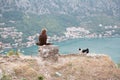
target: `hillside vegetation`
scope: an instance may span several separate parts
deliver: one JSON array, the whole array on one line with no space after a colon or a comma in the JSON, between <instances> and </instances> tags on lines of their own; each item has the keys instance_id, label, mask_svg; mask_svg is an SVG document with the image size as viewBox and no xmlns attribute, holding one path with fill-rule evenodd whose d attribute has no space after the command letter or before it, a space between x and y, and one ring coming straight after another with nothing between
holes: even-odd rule
<instances>
[{"instance_id":1,"label":"hillside vegetation","mask_svg":"<svg viewBox=\"0 0 120 80\"><path fill-rule=\"evenodd\" d=\"M99 29L101 31L103 30L98 27L99 24L103 24L103 26L107 26L114 25L120 26L120 7L119 5L120 1L118 0L96 0L98 1L90 0L51 0L46 0L48 1L43 0L41 1L37 0L31 1L33 0L0 0L0 23L5 23L4 25L0 25L0 27L10 27L14 26L15 27L20 31L22 32L27 36L31 34L32 35L41 31L39 30L44 27L48 28L49 32L50 30L49 34L51 35L55 34L62 35L66 28L69 27L75 26L78 27L78 26L85 27L93 32L97 33L99 31L95 31ZM16 21L13 23L11 23L11 21ZM115 32L119 34L119 31Z\"/></svg>"},{"instance_id":2,"label":"hillside vegetation","mask_svg":"<svg viewBox=\"0 0 120 80\"><path fill-rule=\"evenodd\" d=\"M49 42L61 41L78 38L93 38L120 37L120 8L119 3L120 5L120 0L96 0L98 1L92 0L0 0L0 44L1 42L2 46L0 49L1 50L8 48L13 49L11 48L16 48L20 47L20 48L33 46L38 41L38 37L40 32L42 28L47 28L48 32L47 33L49 37ZM18 36L20 32L21 34L18 40ZM4 52L2 51L0 51L0 52Z\"/></svg>"}]
</instances>

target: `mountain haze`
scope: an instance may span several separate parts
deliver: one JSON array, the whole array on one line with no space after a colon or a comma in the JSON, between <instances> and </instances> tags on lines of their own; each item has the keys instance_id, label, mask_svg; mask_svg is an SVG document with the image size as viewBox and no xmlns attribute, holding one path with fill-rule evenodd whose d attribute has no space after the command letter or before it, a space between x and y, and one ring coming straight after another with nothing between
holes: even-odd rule
<instances>
[{"instance_id":1,"label":"mountain haze","mask_svg":"<svg viewBox=\"0 0 120 80\"><path fill-rule=\"evenodd\" d=\"M46 0L48 1L44 0L33 0L35 1L31 0L0 0L1 13L2 12L12 11L14 10L21 11L27 14L27 13L31 13L39 15L48 14L62 14L78 16L89 16L93 15L94 16L100 14L105 14L109 16L120 16L120 5L119 7L120 1L118 0L96 0L98 1L92 0Z\"/></svg>"}]
</instances>

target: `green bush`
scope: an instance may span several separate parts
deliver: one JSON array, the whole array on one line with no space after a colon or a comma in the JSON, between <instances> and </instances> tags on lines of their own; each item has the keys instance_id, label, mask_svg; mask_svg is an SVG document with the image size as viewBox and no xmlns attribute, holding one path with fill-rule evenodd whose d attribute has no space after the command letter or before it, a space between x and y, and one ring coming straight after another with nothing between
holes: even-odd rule
<instances>
[{"instance_id":1,"label":"green bush","mask_svg":"<svg viewBox=\"0 0 120 80\"><path fill-rule=\"evenodd\" d=\"M15 55L19 57L20 53L13 50L9 50L11 51L8 51L7 56L10 56Z\"/></svg>"},{"instance_id":2,"label":"green bush","mask_svg":"<svg viewBox=\"0 0 120 80\"><path fill-rule=\"evenodd\" d=\"M9 50L11 51L8 51L7 56L10 56L14 55L15 52L13 50Z\"/></svg>"},{"instance_id":3,"label":"green bush","mask_svg":"<svg viewBox=\"0 0 120 80\"><path fill-rule=\"evenodd\" d=\"M118 65L118 68L120 68L120 63L116 64Z\"/></svg>"},{"instance_id":4,"label":"green bush","mask_svg":"<svg viewBox=\"0 0 120 80\"><path fill-rule=\"evenodd\" d=\"M4 76L0 79L3 80L12 80L10 76L8 75L2 75Z\"/></svg>"},{"instance_id":5,"label":"green bush","mask_svg":"<svg viewBox=\"0 0 120 80\"><path fill-rule=\"evenodd\" d=\"M24 78L23 78L20 80L28 80Z\"/></svg>"},{"instance_id":6,"label":"green bush","mask_svg":"<svg viewBox=\"0 0 120 80\"><path fill-rule=\"evenodd\" d=\"M44 80L43 76L39 76L38 79L39 80Z\"/></svg>"}]
</instances>

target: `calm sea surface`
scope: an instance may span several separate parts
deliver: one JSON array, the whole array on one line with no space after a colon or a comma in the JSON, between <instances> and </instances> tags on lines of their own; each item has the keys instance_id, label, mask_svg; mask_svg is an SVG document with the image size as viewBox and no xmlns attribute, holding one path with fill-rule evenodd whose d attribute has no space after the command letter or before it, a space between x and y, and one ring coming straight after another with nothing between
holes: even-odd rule
<instances>
[{"instance_id":1,"label":"calm sea surface","mask_svg":"<svg viewBox=\"0 0 120 80\"><path fill-rule=\"evenodd\" d=\"M79 53L79 50L77 49L81 48L84 49L89 48L90 52L91 53L102 54L106 54L110 56L115 63L116 63L120 62L120 38L102 38L98 39L77 39L69 40L61 42L53 43L58 46L60 50L59 52L62 54L78 53ZM38 46L33 46L29 48L24 48L23 50L25 51L24 54L29 55L37 55L38 51Z\"/></svg>"}]
</instances>

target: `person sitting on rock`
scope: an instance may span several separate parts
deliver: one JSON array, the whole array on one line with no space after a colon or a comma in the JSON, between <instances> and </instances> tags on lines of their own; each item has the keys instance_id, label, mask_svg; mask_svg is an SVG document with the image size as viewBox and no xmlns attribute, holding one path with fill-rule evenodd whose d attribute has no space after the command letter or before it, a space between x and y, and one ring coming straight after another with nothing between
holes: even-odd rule
<instances>
[{"instance_id":1,"label":"person sitting on rock","mask_svg":"<svg viewBox=\"0 0 120 80\"><path fill-rule=\"evenodd\" d=\"M46 29L42 29L42 30L39 36L39 42L35 44L39 46L46 45L50 45L52 43L47 43L47 33L46 35L47 30Z\"/></svg>"}]
</instances>

